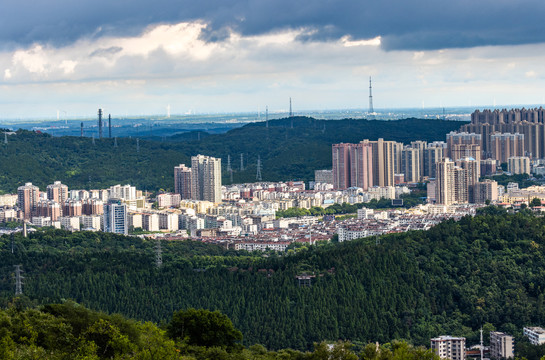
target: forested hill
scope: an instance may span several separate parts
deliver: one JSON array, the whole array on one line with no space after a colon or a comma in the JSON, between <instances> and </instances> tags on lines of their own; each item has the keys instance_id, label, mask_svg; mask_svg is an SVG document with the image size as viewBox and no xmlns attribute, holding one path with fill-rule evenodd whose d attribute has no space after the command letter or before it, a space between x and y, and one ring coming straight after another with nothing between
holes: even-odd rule
<instances>
[{"instance_id":1,"label":"forested hill","mask_svg":"<svg viewBox=\"0 0 545 360\"><path fill-rule=\"evenodd\" d=\"M474 218L467 217L458 222L447 221L429 230L382 236L379 242L364 239L341 244L329 243L288 252L285 256L236 253L211 245L189 242L163 242L163 268L157 269L154 264L153 244L137 239L102 233L69 233L57 230L38 232L26 239L17 235L0 237L0 296L6 304L14 290L13 265L21 264L25 272L24 291L31 301L49 303L71 298L93 309L121 313L136 319L160 321L168 320L173 311L191 307L219 310L227 315L244 334L244 345L259 343L273 349L285 348L308 349L314 341L345 339L363 343L378 341L382 343L395 339L406 339L418 344L428 345L431 337L446 334L467 336L469 343L478 341L478 328L484 326L485 332L495 328L519 337L523 326L545 324L544 290L545 286L545 219L525 212L510 216L492 207ZM304 273L315 275L311 287L299 287L296 276Z\"/></svg>"},{"instance_id":2,"label":"forested hill","mask_svg":"<svg viewBox=\"0 0 545 360\"><path fill-rule=\"evenodd\" d=\"M72 188L97 188L110 186L119 183L129 183L143 190L173 190L173 167L181 163L190 164L190 157L199 153L222 158L224 169L224 183L229 183L229 177L226 171L227 157L231 155L234 182L255 181L257 157L261 156L263 180L276 181L293 179L312 180L314 176L314 169L331 168L331 144L339 142L357 142L367 138L373 140L381 137L406 143L415 140L435 141L445 139L445 134L460 127L460 122L452 121L410 119L395 121L335 120L328 121L294 116L292 129L292 119L273 120L267 128L264 122L249 124L220 135L196 134L194 140L188 135L160 141L146 141L133 138L99 139L72 137L58 137L26 131L18 131L16 135L8 135L8 143L0 143L0 191L14 192L18 186L30 181L42 188L58 179ZM240 154L244 154L244 171L240 171Z\"/></svg>"}]
</instances>

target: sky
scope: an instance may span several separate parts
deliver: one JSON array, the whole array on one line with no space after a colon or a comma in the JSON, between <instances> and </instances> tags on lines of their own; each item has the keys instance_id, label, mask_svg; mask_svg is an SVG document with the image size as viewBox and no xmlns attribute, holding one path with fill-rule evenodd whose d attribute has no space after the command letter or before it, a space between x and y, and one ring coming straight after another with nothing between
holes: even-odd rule
<instances>
[{"instance_id":1,"label":"sky","mask_svg":"<svg viewBox=\"0 0 545 360\"><path fill-rule=\"evenodd\" d=\"M267 105L271 112L287 111L291 96L294 111L334 109L368 109L369 77L373 78L373 98L375 108L486 106L545 103L545 27L542 20L545 2L540 0L235 0L32 0L0 0L0 119L71 117L94 116L99 106L114 115L146 115L166 113L169 105L172 114L263 111Z\"/></svg>"}]
</instances>

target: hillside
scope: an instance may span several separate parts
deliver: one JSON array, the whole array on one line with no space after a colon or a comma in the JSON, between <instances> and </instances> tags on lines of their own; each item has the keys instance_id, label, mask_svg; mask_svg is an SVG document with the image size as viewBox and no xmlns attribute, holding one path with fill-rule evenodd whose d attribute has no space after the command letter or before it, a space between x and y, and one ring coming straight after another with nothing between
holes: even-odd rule
<instances>
[{"instance_id":1,"label":"hillside","mask_svg":"<svg viewBox=\"0 0 545 360\"><path fill-rule=\"evenodd\" d=\"M21 185L30 181L42 188L56 180L60 180L71 188L100 188L122 183L129 183L143 190L156 191L162 189L170 191L173 187L173 167L181 163L190 164L190 157L199 153L222 158L224 169L224 183L229 183L229 176L225 170L229 154L234 168L233 182L255 181L257 156L261 157L263 165L263 180L276 181L294 179L313 180L314 170L331 167L331 144L339 142L356 142L365 138L374 139L381 137L406 143L418 139L429 141L445 139L445 134L460 127L460 122L451 121L411 119L395 121L337 120L328 121L299 117L293 119L294 128L288 119L270 121L268 129L263 122L250 124L223 134L201 134L201 139L191 139L191 133L184 137L175 136L163 142L139 140L138 147L136 138L117 138L117 148L114 139L97 139L74 137L53 137L49 135L19 130L16 135L8 136L8 144L0 143L0 191L13 192ZM244 154L244 171L240 171L240 154Z\"/></svg>"},{"instance_id":2,"label":"hillside","mask_svg":"<svg viewBox=\"0 0 545 360\"><path fill-rule=\"evenodd\" d=\"M155 269L153 243L102 233L71 233L51 230L34 234L29 238L0 236L0 297L6 304L14 290L13 265L22 264L25 271L25 294L39 303L50 303L70 298L93 309L121 313L140 320L167 321L174 310L192 307L219 310L231 318L235 326L243 332L245 345L260 343L272 349L286 348L309 349L316 341L344 339L364 343L378 341L382 343L395 339L406 339L425 346L431 337L443 334L464 335L472 342L477 340L477 331L483 324L487 330L495 328L520 337L523 325L543 325L545 318L544 296L545 282L545 219L526 213L509 215L488 207L485 214L443 223L426 232L412 232L381 237L379 246L374 239L339 244L330 243L288 252L287 256L272 255L267 258L222 250L216 246L190 242L163 243L163 268ZM311 287L300 287L295 277L303 273L316 274ZM15 254L10 253L12 240L15 245Z\"/></svg>"}]
</instances>

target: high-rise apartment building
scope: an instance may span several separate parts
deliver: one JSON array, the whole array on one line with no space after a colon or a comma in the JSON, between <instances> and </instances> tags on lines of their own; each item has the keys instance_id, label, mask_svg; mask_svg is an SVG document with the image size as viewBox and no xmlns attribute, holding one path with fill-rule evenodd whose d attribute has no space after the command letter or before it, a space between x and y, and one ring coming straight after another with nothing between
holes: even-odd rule
<instances>
[{"instance_id":1,"label":"high-rise apartment building","mask_svg":"<svg viewBox=\"0 0 545 360\"><path fill-rule=\"evenodd\" d=\"M59 204L63 204L68 198L68 186L64 185L59 181L55 181L54 184L51 184L47 186L47 199L50 200L54 201Z\"/></svg>"},{"instance_id":2,"label":"high-rise apartment building","mask_svg":"<svg viewBox=\"0 0 545 360\"><path fill-rule=\"evenodd\" d=\"M452 154L453 146L456 145L481 145L482 141L482 137L480 134L463 132L451 132L446 135L447 145L447 152L446 156L454 160L457 160L457 154ZM467 155L463 155L462 157L469 156Z\"/></svg>"},{"instance_id":3,"label":"high-rise apartment building","mask_svg":"<svg viewBox=\"0 0 545 360\"><path fill-rule=\"evenodd\" d=\"M435 196L437 204L450 205L456 203L456 193L455 188L456 186L455 181L456 179L454 170L455 166L454 162L448 158L446 158L436 164L436 196Z\"/></svg>"},{"instance_id":4,"label":"high-rise apartment building","mask_svg":"<svg viewBox=\"0 0 545 360\"><path fill-rule=\"evenodd\" d=\"M363 143L371 144L372 148L372 156L373 160L372 164L373 178L373 185L378 186L394 186L395 184L394 175L397 167L401 170L400 164L397 166L399 156L399 163L401 159L400 149L401 144L394 141L386 141L380 137L377 141L364 140Z\"/></svg>"},{"instance_id":5,"label":"high-rise apartment building","mask_svg":"<svg viewBox=\"0 0 545 360\"><path fill-rule=\"evenodd\" d=\"M351 186L350 181L351 176L350 165L350 149L355 144L345 143L338 144L332 144L332 158L333 180L333 184L335 189L345 190Z\"/></svg>"},{"instance_id":6,"label":"high-rise apartment building","mask_svg":"<svg viewBox=\"0 0 545 360\"><path fill-rule=\"evenodd\" d=\"M40 217L49 217L51 221L57 221L61 214L61 206L56 202L52 200L42 200L37 202L36 207L35 216Z\"/></svg>"},{"instance_id":7,"label":"high-rise apartment building","mask_svg":"<svg viewBox=\"0 0 545 360\"><path fill-rule=\"evenodd\" d=\"M437 142L433 143L430 143L424 151L424 172L422 176L426 176L430 178L436 178L436 163L440 162L444 158L446 154L446 143L442 142Z\"/></svg>"},{"instance_id":8,"label":"high-rise apartment building","mask_svg":"<svg viewBox=\"0 0 545 360\"><path fill-rule=\"evenodd\" d=\"M501 332L490 331L490 358L495 360L514 358L514 337Z\"/></svg>"},{"instance_id":9,"label":"high-rise apartment building","mask_svg":"<svg viewBox=\"0 0 545 360\"><path fill-rule=\"evenodd\" d=\"M68 199L63 203L62 208L62 212L63 216L68 217L81 216L83 213L82 201L72 199Z\"/></svg>"},{"instance_id":10,"label":"high-rise apartment building","mask_svg":"<svg viewBox=\"0 0 545 360\"><path fill-rule=\"evenodd\" d=\"M441 336L436 338L431 339L431 350L436 354L442 359L459 360L465 360L465 338L463 337Z\"/></svg>"},{"instance_id":11,"label":"high-rise apartment building","mask_svg":"<svg viewBox=\"0 0 545 360\"><path fill-rule=\"evenodd\" d=\"M517 133L513 134L509 133L495 133L490 136L491 157L501 163L507 163L508 158L518 156L524 156L524 135Z\"/></svg>"},{"instance_id":12,"label":"high-rise apartment building","mask_svg":"<svg viewBox=\"0 0 545 360\"><path fill-rule=\"evenodd\" d=\"M113 186L110 187L109 192L109 198L125 200L126 201L135 200L137 199L136 188L135 186L132 186L128 184L126 185L118 185L120 184Z\"/></svg>"},{"instance_id":13,"label":"high-rise apartment building","mask_svg":"<svg viewBox=\"0 0 545 360\"><path fill-rule=\"evenodd\" d=\"M402 151L401 172L404 176L405 181L409 183L415 183L420 181L421 175L420 171L421 169L420 162L421 156L421 152L420 148L416 147L415 148L409 147L405 147Z\"/></svg>"},{"instance_id":14,"label":"high-rise apartment building","mask_svg":"<svg viewBox=\"0 0 545 360\"><path fill-rule=\"evenodd\" d=\"M114 233L128 235L127 205L121 202L121 200L111 198L113 199L109 199L108 203L104 205L104 216L103 214L104 231Z\"/></svg>"},{"instance_id":15,"label":"high-rise apartment building","mask_svg":"<svg viewBox=\"0 0 545 360\"><path fill-rule=\"evenodd\" d=\"M474 196L474 203L479 204L486 203L487 200L494 201L498 200L498 185L496 181L488 179L486 179L481 182L477 182L474 186L473 194Z\"/></svg>"},{"instance_id":16,"label":"high-rise apartment building","mask_svg":"<svg viewBox=\"0 0 545 360\"><path fill-rule=\"evenodd\" d=\"M368 188L373 186L372 151L371 145L366 143L361 142L357 144L351 144L353 145L350 149L349 157L350 165L350 186L361 187L365 192Z\"/></svg>"},{"instance_id":17,"label":"high-rise apartment building","mask_svg":"<svg viewBox=\"0 0 545 360\"><path fill-rule=\"evenodd\" d=\"M436 164L436 202L440 204L446 205L466 203L474 201L474 188L478 181L480 169L480 163L472 158L463 158L455 162L447 158Z\"/></svg>"},{"instance_id":18,"label":"high-rise apartment building","mask_svg":"<svg viewBox=\"0 0 545 360\"><path fill-rule=\"evenodd\" d=\"M465 157L467 158L462 158L456 161L456 165L465 171L464 173L467 191L467 201L460 201L463 199L459 198L460 202L467 202L474 203L474 186L478 183L480 176L480 162L470 157Z\"/></svg>"},{"instance_id":19,"label":"high-rise apartment building","mask_svg":"<svg viewBox=\"0 0 545 360\"><path fill-rule=\"evenodd\" d=\"M104 202L101 200L97 198L94 198L90 199L86 199L82 201L82 213L86 215L103 215L104 211Z\"/></svg>"},{"instance_id":20,"label":"high-rise apartment building","mask_svg":"<svg viewBox=\"0 0 545 360\"><path fill-rule=\"evenodd\" d=\"M545 109L541 108L529 109L493 110L475 111L471 117L471 123L462 126L462 131L474 132L482 135L482 149L484 154L491 155L491 135L495 133L518 133L524 135L524 155L534 158L545 158Z\"/></svg>"},{"instance_id":21,"label":"high-rise apartment building","mask_svg":"<svg viewBox=\"0 0 545 360\"><path fill-rule=\"evenodd\" d=\"M512 157L508 158L508 171L513 174L530 174L530 160L528 157L524 157L520 156L522 157Z\"/></svg>"},{"instance_id":22,"label":"high-rise apartment building","mask_svg":"<svg viewBox=\"0 0 545 360\"><path fill-rule=\"evenodd\" d=\"M315 183L322 183L333 184L333 171L331 170L315 170Z\"/></svg>"},{"instance_id":23,"label":"high-rise apartment building","mask_svg":"<svg viewBox=\"0 0 545 360\"><path fill-rule=\"evenodd\" d=\"M450 149L451 159L455 161L463 158L470 157L480 162L481 158L481 146L477 144L453 144Z\"/></svg>"},{"instance_id":24,"label":"high-rise apartment building","mask_svg":"<svg viewBox=\"0 0 545 360\"><path fill-rule=\"evenodd\" d=\"M481 160L481 172L480 170L481 176L487 176L495 174L498 164L497 160L493 159L487 159L485 160Z\"/></svg>"},{"instance_id":25,"label":"high-rise apartment building","mask_svg":"<svg viewBox=\"0 0 545 360\"><path fill-rule=\"evenodd\" d=\"M221 203L221 188L222 184L221 179L221 159L202 155L192 156L191 179L191 199L208 201L216 203Z\"/></svg>"},{"instance_id":26,"label":"high-rise apartment building","mask_svg":"<svg viewBox=\"0 0 545 360\"><path fill-rule=\"evenodd\" d=\"M181 164L178 166L174 167L174 192L181 195L181 199L191 199L191 168L186 167L185 164Z\"/></svg>"},{"instance_id":27,"label":"high-rise apartment building","mask_svg":"<svg viewBox=\"0 0 545 360\"><path fill-rule=\"evenodd\" d=\"M419 140L417 141L412 141L410 146L419 150L419 154L420 172L420 177L423 177L425 172L425 153L428 146L428 144L424 141Z\"/></svg>"},{"instance_id":28,"label":"high-rise apartment building","mask_svg":"<svg viewBox=\"0 0 545 360\"><path fill-rule=\"evenodd\" d=\"M347 143L333 144L332 149L332 160L333 168L332 172L334 189L346 189L350 187L360 187L366 190L373 185L373 170L372 166L373 158L372 148L370 144L365 142L361 142L356 144Z\"/></svg>"},{"instance_id":29,"label":"high-rise apartment building","mask_svg":"<svg viewBox=\"0 0 545 360\"><path fill-rule=\"evenodd\" d=\"M24 220L30 220L35 212L37 203L39 200L39 196L40 192L38 187L33 185L29 182L22 186L18 187L17 193L18 197L18 208L23 212Z\"/></svg>"}]
</instances>

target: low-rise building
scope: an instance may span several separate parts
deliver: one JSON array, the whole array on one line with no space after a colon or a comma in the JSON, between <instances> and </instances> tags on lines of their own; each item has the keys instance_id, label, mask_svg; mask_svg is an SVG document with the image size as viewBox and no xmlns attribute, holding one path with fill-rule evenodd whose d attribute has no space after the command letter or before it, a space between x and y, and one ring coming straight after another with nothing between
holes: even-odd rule
<instances>
[{"instance_id":1,"label":"low-rise building","mask_svg":"<svg viewBox=\"0 0 545 360\"><path fill-rule=\"evenodd\" d=\"M514 358L514 338L511 336L501 332L492 331L490 334L490 357L493 359L503 359Z\"/></svg>"},{"instance_id":2,"label":"low-rise building","mask_svg":"<svg viewBox=\"0 0 545 360\"><path fill-rule=\"evenodd\" d=\"M540 345L545 343L545 329L544 329L540 327L524 327L523 330L523 335L527 337L532 345Z\"/></svg>"},{"instance_id":3,"label":"low-rise building","mask_svg":"<svg viewBox=\"0 0 545 360\"><path fill-rule=\"evenodd\" d=\"M439 336L439 337L431 339L431 350L436 354L442 359L459 360L465 360L465 337Z\"/></svg>"}]
</instances>

